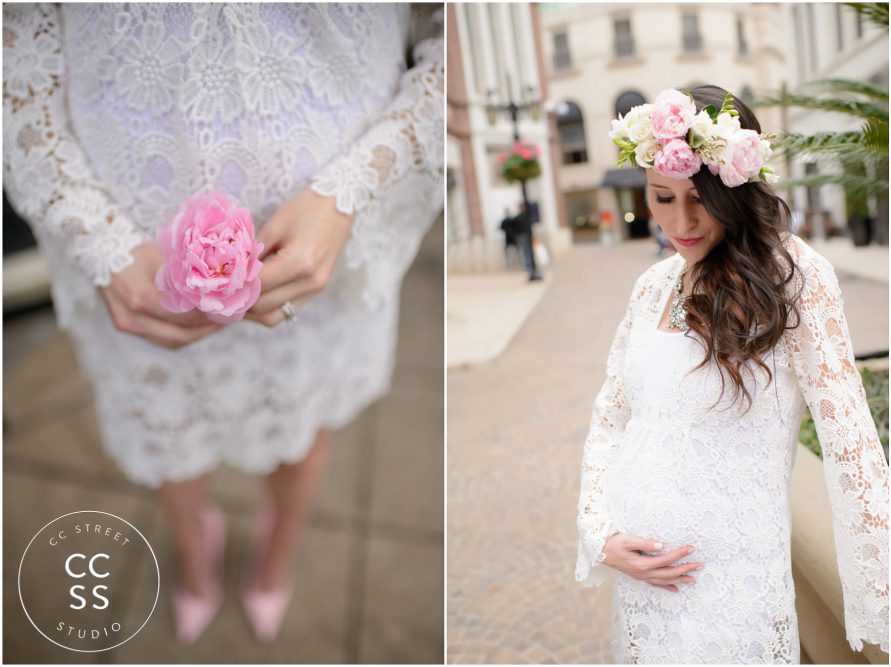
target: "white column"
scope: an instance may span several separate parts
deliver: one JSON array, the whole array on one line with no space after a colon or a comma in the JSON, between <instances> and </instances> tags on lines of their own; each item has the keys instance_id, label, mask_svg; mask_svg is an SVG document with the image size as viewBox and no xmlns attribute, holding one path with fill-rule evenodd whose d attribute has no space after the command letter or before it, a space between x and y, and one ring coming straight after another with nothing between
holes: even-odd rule
<instances>
[{"instance_id":1,"label":"white column","mask_svg":"<svg viewBox=\"0 0 891 667\"><path fill-rule=\"evenodd\" d=\"M555 232L558 228L558 221L556 203L556 197L558 194L555 190L554 185L553 172L554 166L551 161L551 156L548 143L543 139L541 143L544 149L540 158L542 169L542 174L538 180L541 193L541 199L540 206L542 221L542 225L551 233Z\"/></svg>"},{"instance_id":2,"label":"white column","mask_svg":"<svg viewBox=\"0 0 891 667\"><path fill-rule=\"evenodd\" d=\"M525 60L518 64L524 74L522 85L534 85L540 94L541 88L538 76L534 36L532 28L531 14L532 8L528 3L511 5L517 19L519 33L516 37L520 45L520 49ZM541 38L544 38L548 33L544 30Z\"/></svg>"},{"instance_id":3,"label":"white column","mask_svg":"<svg viewBox=\"0 0 891 667\"><path fill-rule=\"evenodd\" d=\"M453 233L452 241L461 242L470 238L469 217L467 213L466 190L464 184L463 166L459 141L449 136L447 142L447 167L452 170L457 185L450 191L451 196L448 201L448 224Z\"/></svg>"},{"instance_id":4,"label":"white column","mask_svg":"<svg viewBox=\"0 0 891 667\"><path fill-rule=\"evenodd\" d=\"M475 163L475 169L480 206L480 210L483 217L483 229L486 237L491 236L489 207L492 196L489 163L487 157L487 149L486 133L475 131L471 133L471 145Z\"/></svg>"},{"instance_id":5,"label":"white column","mask_svg":"<svg viewBox=\"0 0 891 667\"><path fill-rule=\"evenodd\" d=\"M501 55L501 60L504 70L500 75L503 80L505 74L509 76L512 90L504 92L511 94L518 102L521 86L515 54L516 54L514 28L511 15L511 5L504 3L494 5L498 22L497 26Z\"/></svg>"},{"instance_id":6,"label":"white column","mask_svg":"<svg viewBox=\"0 0 891 667\"><path fill-rule=\"evenodd\" d=\"M469 5L471 11L467 17L478 29L473 32L478 37L479 41L475 43L475 52L482 55L483 61L479 69L483 72L484 80L484 94L488 89L498 88L498 74L495 70L495 57L493 52L492 33L486 3L477 3Z\"/></svg>"}]
</instances>

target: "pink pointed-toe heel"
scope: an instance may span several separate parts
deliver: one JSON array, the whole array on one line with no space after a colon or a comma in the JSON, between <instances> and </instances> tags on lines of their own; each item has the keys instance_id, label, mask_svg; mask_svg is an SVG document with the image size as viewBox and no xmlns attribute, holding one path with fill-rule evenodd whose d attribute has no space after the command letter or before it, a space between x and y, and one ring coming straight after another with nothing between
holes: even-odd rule
<instances>
[{"instance_id":1,"label":"pink pointed-toe heel","mask_svg":"<svg viewBox=\"0 0 891 667\"><path fill-rule=\"evenodd\" d=\"M291 603L294 587L293 580L290 576L280 586L270 590L261 590L256 587L256 580L259 570L259 565L264 559L275 518L273 510L267 508L256 517L253 524L251 542L252 563L249 576L241 595L241 602L252 630L257 639L262 642L271 642L278 636L282 623Z\"/></svg>"},{"instance_id":2,"label":"pink pointed-toe heel","mask_svg":"<svg viewBox=\"0 0 891 667\"><path fill-rule=\"evenodd\" d=\"M173 616L177 639L180 643L189 644L195 642L214 618L221 607L223 596L222 575L223 557L225 546L225 519L222 511L213 505L209 505L201 511L201 518L208 558L214 569L214 591L208 596L195 595L177 584L171 594Z\"/></svg>"}]
</instances>

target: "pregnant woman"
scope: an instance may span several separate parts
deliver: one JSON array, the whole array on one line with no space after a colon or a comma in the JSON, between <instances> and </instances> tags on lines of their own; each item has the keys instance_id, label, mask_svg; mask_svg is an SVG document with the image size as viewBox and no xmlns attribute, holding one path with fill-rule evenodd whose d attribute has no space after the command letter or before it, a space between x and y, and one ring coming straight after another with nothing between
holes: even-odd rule
<instances>
[{"instance_id":1,"label":"pregnant woman","mask_svg":"<svg viewBox=\"0 0 891 667\"><path fill-rule=\"evenodd\" d=\"M178 638L194 642L215 615L223 599L219 571L225 532L223 514L207 500L209 474L222 462L267 479L270 506L255 519L253 562L240 600L259 639L275 638L292 594L290 563L325 464L330 429L340 428L388 390L393 366L400 281L442 204L443 45L441 7L376 4L70 4L56 5L4 5L4 184L11 203L32 225L52 272L54 304L60 325L72 333L83 366L93 380L105 447L131 481L158 490L178 549L179 573L172 600ZM165 311L153 281L162 259L154 235L190 194L217 190L250 211L265 249L261 296L245 321L219 326L196 311L179 315Z\"/></svg>"},{"instance_id":2,"label":"pregnant woman","mask_svg":"<svg viewBox=\"0 0 891 667\"><path fill-rule=\"evenodd\" d=\"M606 380L597 397L584 450L578 520L580 536L576 578L587 586L604 583L605 567L615 570L612 649L618 663L798 663L800 658L790 552L789 484L805 402L813 415L822 448L843 589L847 639L856 651L867 641L888 650L888 468L854 360L837 279L830 263L786 230L789 208L770 188L769 146L752 111L716 86L700 86L685 93L670 89L613 123L612 137L620 148L620 159L646 169L649 208L679 253L655 264L638 279L608 355Z\"/></svg>"}]
</instances>

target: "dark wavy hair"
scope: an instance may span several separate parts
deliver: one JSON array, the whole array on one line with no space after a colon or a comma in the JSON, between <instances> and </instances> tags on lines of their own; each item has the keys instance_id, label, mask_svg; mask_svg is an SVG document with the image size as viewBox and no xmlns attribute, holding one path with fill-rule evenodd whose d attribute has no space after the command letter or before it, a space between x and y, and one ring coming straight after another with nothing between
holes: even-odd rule
<instances>
[{"instance_id":1,"label":"dark wavy hair","mask_svg":"<svg viewBox=\"0 0 891 667\"><path fill-rule=\"evenodd\" d=\"M713 359L728 374L735 388L734 402L743 395L751 408L752 398L743 380L743 370L751 361L766 372L768 385L774 376L760 355L772 351L786 329L798 326L799 314L795 304L798 295L786 291L798 270L792 257L782 243L781 233L788 230L791 209L765 182L751 182L729 188L704 165L692 178L706 211L724 228L724 238L707 255L689 269L693 293L686 299L687 325L706 342L705 358L696 368L703 368ZM711 104L720 109L728 91L713 85L702 85L689 90L698 111ZM732 103L739 114L740 127L762 133L756 115L743 103L735 98ZM720 402L725 390L724 372L721 374L722 391L714 406ZM789 317L793 312L796 322L789 328Z\"/></svg>"}]
</instances>

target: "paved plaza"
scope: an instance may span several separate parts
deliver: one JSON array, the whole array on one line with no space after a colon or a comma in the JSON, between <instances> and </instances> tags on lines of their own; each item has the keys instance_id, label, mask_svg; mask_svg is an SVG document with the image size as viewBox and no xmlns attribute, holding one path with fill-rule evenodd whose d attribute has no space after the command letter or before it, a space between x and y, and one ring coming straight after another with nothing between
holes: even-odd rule
<instances>
[{"instance_id":1,"label":"paved plaza","mask_svg":"<svg viewBox=\"0 0 891 667\"><path fill-rule=\"evenodd\" d=\"M261 480L224 467L214 475L214 497L227 513L229 534L225 558L226 597L219 615L195 645L185 648L174 643L168 593L174 569L169 533L153 492L129 483L102 452L89 386L78 369L68 337L56 329L52 313L47 310L7 320L4 329L4 584L3 607L5 663L442 663L443 655L443 232L442 219L431 229L403 285L399 345L392 391L334 437L331 467L295 561L296 594L278 642L262 646L252 638L235 595L245 573L250 521L264 499ZM19 561L28 541L48 520L79 508L112 511L141 529L157 553L162 575L161 596L149 622L135 638L113 651L91 654L72 653L47 642L28 622L18 598L16 580ZM151 566L143 562L132 581L148 585Z\"/></svg>"},{"instance_id":2,"label":"paved plaza","mask_svg":"<svg viewBox=\"0 0 891 667\"><path fill-rule=\"evenodd\" d=\"M635 278L656 260L653 241L632 241L617 246L575 245L570 255L551 268L549 288L514 335L504 352L490 361L448 371L448 623L447 652L451 663L611 663L609 647L611 595L609 587L585 588L575 582L576 516L580 463L593 400L603 380L608 348L626 306ZM883 252L870 249L870 258L836 265L856 354L888 349L888 296L887 267L882 281L880 266L888 264L886 247ZM480 275L480 290L486 290L487 275ZM473 289L472 280L460 284L461 289ZM453 283L449 280L451 323ZM861 264L870 270L852 273Z\"/></svg>"}]
</instances>

